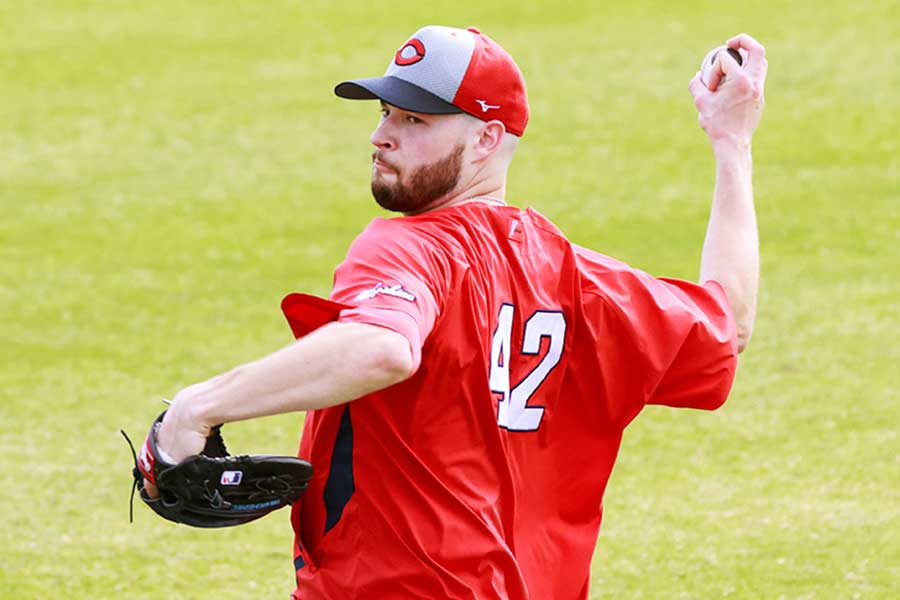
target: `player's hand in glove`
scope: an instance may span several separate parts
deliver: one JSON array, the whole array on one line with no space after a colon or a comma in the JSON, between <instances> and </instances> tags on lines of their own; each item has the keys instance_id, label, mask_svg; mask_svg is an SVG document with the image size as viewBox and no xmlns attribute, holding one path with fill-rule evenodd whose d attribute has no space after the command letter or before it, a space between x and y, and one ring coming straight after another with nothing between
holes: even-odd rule
<instances>
[{"instance_id":1,"label":"player's hand in glove","mask_svg":"<svg viewBox=\"0 0 900 600\"><path fill-rule=\"evenodd\" d=\"M197 393L202 392L204 387L203 382L189 386L178 392L171 402L157 431L157 446L161 454L168 462L175 464L190 456L202 453L212 432L212 424L208 424L197 418L190 409L194 406ZM151 498L159 497L155 484L145 478L144 483L147 494Z\"/></svg>"},{"instance_id":2,"label":"player's hand in glove","mask_svg":"<svg viewBox=\"0 0 900 600\"><path fill-rule=\"evenodd\" d=\"M165 519L197 527L222 527L238 525L249 522L296 501L305 490L312 475L312 466L307 462L294 457L263 455L232 456L228 454L219 426L212 427L201 451L177 462L162 452L158 444L158 433L166 411L155 420L139 454L135 456L134 485L144 502Z\"/></svg>"}]
</instances>

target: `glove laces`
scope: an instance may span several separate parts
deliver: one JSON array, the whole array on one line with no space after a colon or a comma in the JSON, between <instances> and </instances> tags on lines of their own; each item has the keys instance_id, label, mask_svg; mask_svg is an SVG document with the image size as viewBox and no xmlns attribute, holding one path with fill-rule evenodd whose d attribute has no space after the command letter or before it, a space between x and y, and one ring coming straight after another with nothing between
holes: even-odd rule
<instances>
[{"instance_id":1,"label":"glove laces","mask_svg":"<svg viewBox=\"0 0 900 600\"><path fill-rule=\"evenodd\" d=\"M133 498L138 486L139 476L141 476L139 468L135 449L132 442L124 430L120 429L120 432L127 442L133 455L134 467L133 473L134 478L129 501L129 523L133 523Z\"/></svg>"}]
</instances>

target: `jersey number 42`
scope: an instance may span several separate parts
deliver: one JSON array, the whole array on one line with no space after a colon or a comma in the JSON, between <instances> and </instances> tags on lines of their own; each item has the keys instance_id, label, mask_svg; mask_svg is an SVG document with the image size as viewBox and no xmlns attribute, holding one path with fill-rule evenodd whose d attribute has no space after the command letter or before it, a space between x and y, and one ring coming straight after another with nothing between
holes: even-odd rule
<instances>
[{"instance_id":1,"label":"jersey number 42","mask_svg":"<svg viewBox=\"0 0 900 600\"><path fill-rule=\"evenodd\" d=\"M544 412L544 406L530 406L528 402L561 359L564 346L566 327L565 317L561 311L536 310L525 323L520 355L536 355L540 352L542 338L549 337L549 348L539 364L517 384L511 387L510 380L510 366L512 359L512 328L515 309L513 305L504 303L499 311L497 328L492 338L489 380L491 391L501 395L498 410L498 425L510 431L534 431L539 428Z\"/></svg>"}]
</instances>

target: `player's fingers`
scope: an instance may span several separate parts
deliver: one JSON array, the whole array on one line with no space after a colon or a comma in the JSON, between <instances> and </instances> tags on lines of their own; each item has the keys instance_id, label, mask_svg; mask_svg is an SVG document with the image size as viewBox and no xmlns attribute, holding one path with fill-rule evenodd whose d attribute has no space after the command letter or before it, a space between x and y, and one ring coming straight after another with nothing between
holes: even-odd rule
<instances>
[{"instance_id":1,"label":"player's fingers","mask_svg":"<svg viewBox=\"0 0 900 600\"><path fill-rule=\"evenodd\" d=\"M748 51L749 55L765 55L765 49L763 45L751 36L745 33L741 33L729 39L726 43L727 46L735 49L742 48Z\"/></svg>"},{"instance_id":2,"label":"player's fingers","mask_svg":"<svg viewBox=\"0 0 900 600\"><path fill-rule=\"evenodd\" d=\"M714 72L718 71L722 77L732 77L745 71L732 55L728 52L720 52L717 56L716 61L717 69L714 69Z\"/></svg>"},{"instance_id":3,"label":"player's fingers","mask_svg":"<svg viewBox=\"0 0 900 600\"><path fill-rule=\"evenodd\" d=\"M155 484L151 483L145 479L143 483L146 494L152 499L158 498L159 496L158 490Z\"/></svg>"},{"instance_id":4,"label":"player's fingers","mask_svg":"<svg viewBox=\"0 0 900 600\"><path fill-rule=\"evenodd\" d=\"M760 98L763 96L768 67L768 62L765 56L758 60L757 65L754 70L750 71L750 74L753 80L755 89L757 90L756 98Z\"/></svg>"},{"instance_id":5,"label":"player's fingers","mask_svg":"<svg viewBox=\"0 0 900 600\"><path fill-rule=\"evenodd\" d=\"M727 41L727 47L738 49L743 49L747 54L746 60L743 66L744 70L748 72L755 84L761 88L764 83L767 71L767 63L765 47L754 38L748 34L742 33L733 37Z\"/></svg>"},{"instance_id":6,"label":"player's fingers","mask_svg":"<svg viewBox=\"0 0 900 600\"><path fill-rule=\"evenodd\" d=\"M723 58L721 66L723 75L723 78L727 77L727 84L729 92L735 100L747 99L749 97L755 97L755 86L751 77L732 57L728 56L728 58Z\"/></svg>"},{"instance_id":7,"label":"player's fingers","mask_svg":"<svg viewBox=\"0 0 900 600\"><path fill-rule=\"evenodd\" d=\"M754 72L745 66L741 66L729 55L727 59L722 59L722 68L736 91L743 95L745 94L750 96L755 100L760 100L763 96L765 73L765 57L761 58L763 70L761 74L758 70ZM721 53L722 56L728 53ZM757 65L761 65L758 61Z\"/></svg>"},{"instance_id":8,"label":"player's fingers","mask_svg":"<svg viewBox=\"0 0 900 600\"><path fill-rule=\"evenodd\" d=\"M727 76L736 70L739 66L728 52L721 51L716 54L710 67L706 72L705 77L705 83L707 88L711 91L717 91Z\"/></svg>"},{"instance_id":9,"label":"player's fingers","mask_svg":"<svg viewBox=\"0 0 900 600\"><path fill-rule=\"evenodd\" d=\"M719 88L720 83L727 77L731 76L738 71L740 71L740 66L729 53L724 51L718 53L715 60L709 76L708 86L710 90L715 91Z\"/></svg>"},{"instance_id":10,"label":"player's fingers","mask_svg":"<svg viewBox=\"0 0 900 600\"><path fill-rule=\"evenodd\" d=\"M702 80L701 72L699 70L691 80L688 87L691 94L699 109L699 101L703 94L708 91Z\"/></svg>"}]
</instances>

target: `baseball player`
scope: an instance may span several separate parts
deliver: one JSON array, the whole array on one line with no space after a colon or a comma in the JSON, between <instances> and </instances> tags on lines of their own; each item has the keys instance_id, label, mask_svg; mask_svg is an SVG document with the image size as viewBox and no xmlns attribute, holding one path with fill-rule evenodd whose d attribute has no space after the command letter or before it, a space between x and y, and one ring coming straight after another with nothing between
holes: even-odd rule
<instances>
[{"instance_id":1,"label":"baseball player","mask_svg":"<svg viewBox=\"0 0 900 600\"><path fill-rule=\"evenodd\" d=\"M572 242L539 212L506 204L506 174L529 115L524 78L508 52L479 30L431 26L419 30L394 53L384 77L344 81L334 89L339 97L374 101L381 114L370 140L373 147L371 191L378 204L403 216L374 219L354 241L335 273L330 299L291 293L281 306L298 341L275 353L178 392L159 430L158 445L175 461L200 451L213 425L291 411L307 411L299 455L313 465L314 475L304 496L293 505L295 600L378 598L577 600L588 598L591 561L601 521L604 491L626 427L648 403L713 410L726 402L740 351L747 346L754 320L758 275L758 244L751 183L751 139L760 119L767 66L763 46L745 34L729 40L728 46L747 52L742 68L724 52L707 88L697 74L689 85L716 158L716 183L698 283L654 277Z\"/></svg>"}]
</instances>

